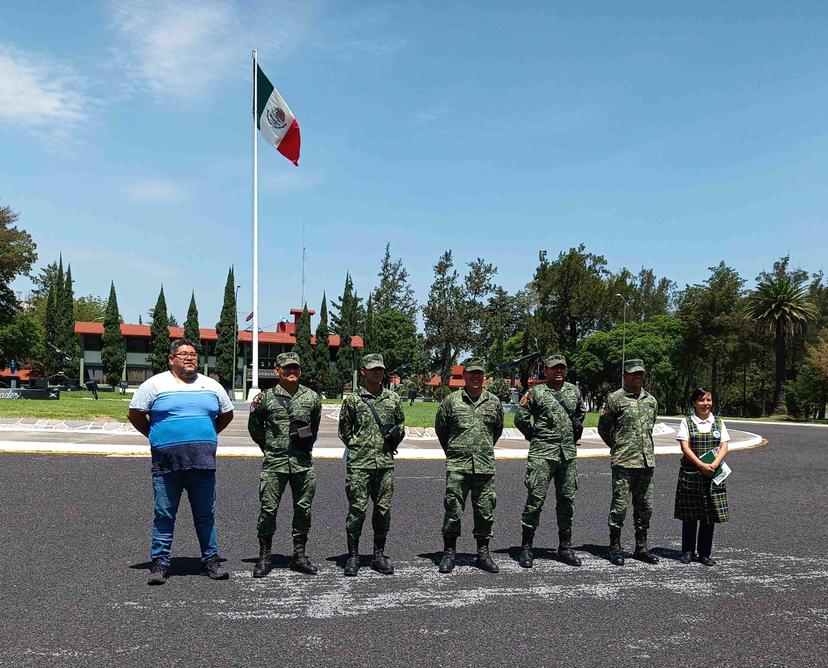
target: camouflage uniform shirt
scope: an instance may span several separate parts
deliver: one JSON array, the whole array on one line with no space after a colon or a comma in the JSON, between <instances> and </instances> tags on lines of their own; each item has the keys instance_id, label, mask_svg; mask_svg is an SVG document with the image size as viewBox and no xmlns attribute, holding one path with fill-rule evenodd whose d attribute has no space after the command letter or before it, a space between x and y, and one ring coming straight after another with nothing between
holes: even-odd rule
<instances>
[{"instance_id":1,"label":"camouflage uniform shirt","mask_svg":"<svg viewBox=\"0 0 828 668\"><path fill-rule=\"evenodd\" d=\"M500 400L493 394L484 389L476 402L472 400L463 388L447 396L441 404L435 419L435 430L440 443L446 455L447 471L482 474L495 474L494 446L503 432L503 412Z\"/></svg>"},{"instance_id":2,"label":"camouflage uniform shirt","mask_svg":"<svg viewBox=\"0 0 828 668\"><path fill-rule=\"evenodd\" d=\"M629 468L655 467L655 462L652 432L657 416L657 400L643 388L639 396L620 388L610 395L601 411L598 428L602 440L609 446L611 453L611 463L612 467Z\"/></svg>"},{"instance_id":3,"label":"camouflage uniform shirt","mask_svg":"<svg viewBox=\"0 0 828 668\"><path fill-rule=\"evenodd\" d=\"M287 397L291 402L290 412L294 419L308 422L313 432L315 438L318 434L321 416L321 404L318 394L305 386L300 385L297 391L292 397L280 384L260 393L251 405L251 410L248 422L248 429L252 438L260 447L264 453L263 470L278 473L293 473L305 471L312 468L312 455L295 442L289 435L290 418L288 411L278 402L277 397Z\"/></svg>"},{"instance_id":4,"label":"camouflage uniform shirt","mask_svg":"<svg viewBox=\"0 0 828 668\"><path fill-rule=\"evenodd\" d=\"M565 407L555 398L553 389L547 384L537 385L530 389L521 400L515 419L515 425L530 441L528 456L558 461L574 459L577 455L572 423L567 410L577 419L582 420L586 412L579 389L571 383L564 382L560 391Z\"/></svg>"},{"instance_id":5,"label":"camouflage uniform shirt","mask_svg":"<svg viewBox=\"0 0 828 668\"><path fill-rule=\"evenodd\" d=\"M384 388L376 396L367 391L364 387L360 387L357 393L347 395L343 401L339 419L339 437L348 449L348 466L353 468L368 469L390 468L394 466L393 454L387 451L377 422L366 401L372 402L381 422L385 424L393 423L404 429L405 417L399 396L394 392Z\"/></svg>"}]
</instances>

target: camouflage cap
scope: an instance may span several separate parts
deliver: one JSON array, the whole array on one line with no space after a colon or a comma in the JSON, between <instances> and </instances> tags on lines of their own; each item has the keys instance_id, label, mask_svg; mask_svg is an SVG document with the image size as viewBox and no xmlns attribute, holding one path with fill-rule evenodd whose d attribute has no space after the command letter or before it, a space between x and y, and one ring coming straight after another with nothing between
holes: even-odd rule
<instances>
[{"instance_id":1,"label":"camouflage cap","mask_svg":"<svg viewBox=\"0 0 828 668\"><path fill-rule=\"evenodd\" d=\"M550 368L557 366L562 366L567 367L567 363L565 357L559 354L553 354L544 359L544 363L545 367Z\"/></svg>"},{"instance_id":2,"label":"camouflage cap","mask_svg":"<svg viewBox=\"0 0 828 668\"><path fill-rule=\"evenodd\" d=\"M466 360L464 364L464 372L469 372L478 371L483 372L485 371L483 361L479 358L473 357Z\"/></svg>"},{"instance_id":3,"label":"camouflage cap","mask_svg":"<svg viewBox=\"0 0 828 668\"><path fill-rule=\"evenodd\" d=\"M277 366L280 368L293 364L297 365L301 367L301 363L300 358L298 354L293 352L285 352L287 353L282 353L277 356Z\"/></svg>"},{"instance_id":4,"label":"camouflage cap","mask_svg":"<svg viewBox=\"0 0 828 668\"><path fill-rule=\"evenodd\" d=\"M377 368L385 368L385 366L382 354L367 354L362 357L361 367L367 370Z\"/></svg>"},{"instance_id":5,"label":"camouflage cap","mask_svg":"<svg viewBox=\"0 0 828 668\"><path fill-rule=\"evenodd\" d=\"M627 359L624 364L624 372L626 373L645 372L645 367L642 359Z\"/></svg>"}]
</instances>

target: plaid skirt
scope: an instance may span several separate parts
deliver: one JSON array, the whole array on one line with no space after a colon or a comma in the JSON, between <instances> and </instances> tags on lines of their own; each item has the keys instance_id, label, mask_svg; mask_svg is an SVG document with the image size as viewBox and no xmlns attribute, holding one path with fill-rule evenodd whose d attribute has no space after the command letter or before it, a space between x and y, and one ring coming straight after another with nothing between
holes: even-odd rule
<instances>
[{"instance_id":1,"label":"plaid skirt","mask_svg":"<svg viewBox=\"0 0 828 668\"><path fill-rule=\"evenodd\" d=\"M719 523L728 522L729 516L726 483L719 485L714 484L712 480L694 467L691 469L681 466L679 472L675 501L674 518L684 521L700 521L704 523Z\"/></svg>"}]
</instances>

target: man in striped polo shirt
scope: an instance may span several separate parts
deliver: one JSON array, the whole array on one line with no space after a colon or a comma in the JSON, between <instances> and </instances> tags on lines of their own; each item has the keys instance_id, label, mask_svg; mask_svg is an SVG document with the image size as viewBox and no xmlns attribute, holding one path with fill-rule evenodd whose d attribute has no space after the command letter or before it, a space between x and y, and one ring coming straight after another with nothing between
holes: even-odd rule
<instances>
[{"instance_id":1,"label":"man in striped polo shirt","mask_svg":"<svg viewBox=\"0 0 828 668\"><path fill-rule=\"evenodd\" d=\"M202 555L202 574L214 579L226 579L230 576L220 563L215 522L215 472L218 435L233 419L233 406L225 390L215 380L198 373L198 355L194 344L186 339L179 339L171 343L168 359L170 370L153 376L142 384L135 393L129 407L129 420L138 431L149 438L152 458L152 477L155 503L151 550L152 565L148 585L159 585L165 582L168 569L176 515L182 492L187 491Z\"/></svg>"}]
</instances>

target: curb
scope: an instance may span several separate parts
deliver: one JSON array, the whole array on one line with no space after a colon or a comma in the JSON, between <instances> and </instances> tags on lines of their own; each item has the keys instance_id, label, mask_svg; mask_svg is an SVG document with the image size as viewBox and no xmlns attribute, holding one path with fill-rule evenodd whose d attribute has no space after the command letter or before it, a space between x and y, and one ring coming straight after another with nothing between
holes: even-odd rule
<instances>
[{"instance_id":1,"label":"curb","mask_svg":"<svg viewBox=\"0 0 828 668\"><path fill-rule=\"evenodd\" d=\"M92 444L74 443L52 443L17 441L0 441L0 454L78 455L89 455L119 457L150 457L149 445L131 445L111 443ZM443 450L437 448L423 449L403 447L399 449L395 459L406 460L444 460ZM217 456L223 458L261 458L262 454L260 448L252 446L248 447L218 446ZM529 449L495 448L495 459L500 460L526 460ZM316 448L313 453L314 459L343 459L345 447ZM756 434L751 434L750 438L729 445L730 450L750 449L767 444L767 440ZM579 451L578 458L608 458L610 453L608 448L586 448ZM681 453L679 445L655 446L655 455L675 455Z\"/></svg>"}]
</instances>

